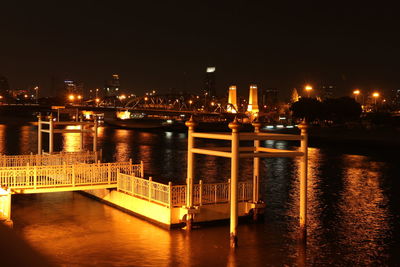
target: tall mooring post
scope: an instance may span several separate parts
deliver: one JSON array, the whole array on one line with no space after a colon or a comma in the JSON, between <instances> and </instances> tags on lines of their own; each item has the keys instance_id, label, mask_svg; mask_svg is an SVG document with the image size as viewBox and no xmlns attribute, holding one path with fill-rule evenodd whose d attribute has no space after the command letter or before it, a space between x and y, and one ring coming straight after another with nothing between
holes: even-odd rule
<instances>
[{"instance_id":1,"label":"tall mooring post","mask_svg":"<svg viewBox=\"0 0 400 267\"><path fill-rule=\"evenodd\" d=\"M80 151L84 151L84 139L85 125L83 123L83 119L81 115L79 121L81 122L80 127Z\"/></svg>"},{"instance_id":2,"label":"tall mooring post","mask_svg":"<svg viewBox=\"0 0 400 267\"><path fill-rule=\"evenodd\" d=\"M10 189L8 189L6 190L0 187L0 223L2 222L11 227L12 227L11 212L11 194L12 196Z\"/></svg>"},{"instance_id":3,"label":"tall mooring post","mask_svg":"<svg viewBox=\"0 0 400 267\"><path fill-rule=\"evenodd\" d=\"M49 117L49 154L52 154L54 151L54 125L52 113Z\"/></svg>"},{"instance_id":4,"label":"tall mooring post","mask_svg":"<svg viewBox=\"0 0 400 267\"><path fill-rule=\"evenodd\" d=\"M186 205L188 209L188 212L186 220L187 221L186 226L186 230L191 230L192 226L193 219L193 215L191 211L193 206L193 189L194 167L194 152L193 154L192 149L194 146L194 139L193 134L196 124L191 116L190 120L185 122L185 124L188 128L188 148L187 165L188 163L187 170L187 178L186 201Z\"/></svg>"},{"instance_id":5,"label":"tall mooring post","mask_svg":"<svg viewBox=\"0 0 400 267\"><path fill-rule=\"evenodd\" d=\"M240 125L236 119L227 126L232 130L231 147L231 177L230 200L230 246L233 248L237 247L238 241L237 235L238 217L238 186L239 164L239 131Z\"/></svg>"},{"instance_id":6,"label":"tall mooring post","mask_svg":"<svg viewBox=\"0 0 400 267\"><path fill-rule=\"evenodd\" d=\"M41 118L41 114L40 114L37 116L38 120L38 154L41 155L42 153L42 127Z\"/></svg>"},{"instance_id":7,"label":"tall mooring post","mask_svg":"<svg viewBox=\"0 0 400 267\"><path fill-rule=\"evenodd\" d=\"M94 124L93 141L93 151L96 152L97 152L97 143L98 135L97 131L98 127L98 123L97 116L94 116Z\"/></svg>"},{"instance_id":8,"label":"tall mooring post","mask_svg":"<svg viewBox=\"0 0 400 267\"><path fill-rule=\"evenodd\" d=\"M308 126L304 120L298 127L300 128L301 132L301 144L300 149L303 154L301 158L300 167L300 214L299 218L300 222L300 237L302 240L306 240L307 232L307 193L308 159L308 134L307 132Z\"/></svg>"},{"instance_id":9,"label":"tall mooring post","mask_svg":"<svg viewBox=\"0 0 400 267\"><path fill-rule=\"evenodd\" d=\"M254 157L253 162L253 201L254 203L258 203L259 199L259 185L260 165L260 158L258 157ZM254 133L256 134L260 132L260 129L262 124L256 120L252 124L254 128ZM254 143L255 153L258 153L258 149L260 146L260 140L256 139L255 138ZM255 216L256 218L256 214L254 214Z\"/></svg>"}]
</instances>

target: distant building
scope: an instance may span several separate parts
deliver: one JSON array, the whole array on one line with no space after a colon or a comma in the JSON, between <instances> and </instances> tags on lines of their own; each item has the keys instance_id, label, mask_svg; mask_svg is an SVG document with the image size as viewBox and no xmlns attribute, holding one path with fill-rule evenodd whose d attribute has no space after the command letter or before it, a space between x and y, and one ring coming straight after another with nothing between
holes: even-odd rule
<instances>
[{"instance_id":1,"label":"distant building","mask_svg":"<svg viewBox=\"0 0 400 267\"><path fill-rule=\"evenodd\" d=\"M74 97L84 98L83 97L83 83L72 80L64 80L64 91L66 96L74 95Z\"/></svg>"},{"instance_id":2,"label":"distant building","mask_svg":"<svg viewBox=\"0 0 400 267\"><path fill-rule=\"evenodd\" d=\"M392 92L392 103L394 107L399 108L400 108L400 89L393 89Z\"/></svg>"},{"instance_id":3,"label":"distant building","mask_svg":"<svg viewBox=\"0 0 400 267\"><path fill-rule=\"evenodd\" d=\"M336 86L334 85L324 85L322 86L321 95L321 99L323 100L329 98L333 98L335 90L336 90Z\"/></svg>"},{"instance_id":4,"label":"distant building","mask_svg":"<svg viewBox=\"0 0 400 267\"><path fill-rule=\"evenodd\" d=\"M216 72L216 67L207 67L206 72L206 73L205 83L204 94L208 93L206 94L211 97L216 97L216 77L215 70Z\"/></svg>"},{"instance_id":5,"label":"distant building","mask_svg":"<svg viewBox=\"0 0 400 267\"><path fill-rule=\"evenodd\" d=\"M276 107L278 104L278 93L279 93L278 89L274 88L268 88L264 90L263 89L261 99L262 97L262 105L268 107L266 108Z\"/></svg>"},{"instance_id":6,"label":"distant building","mask_svg":"<svg viewBox=\"0 0 400 267\"><path fill-rule=\"evenodd\" d=\"M120 82L119 75L117 74L113 74L111 80L106 81L104 91L106 96L110 97L111 96L115 97L119 95L120 91Z\"/></svg>"},{"instance_id":7,"label":"distant building","mask_svg":"<svg viewBox=\"0 0 400 267\"><path fill-rule=\"evenodd\" d=\"M8 92L10 89L8 81L6 77L2 76L0 76L0 95L4 97L4 96L8 94Z\"/></svg>"}]
</instances>

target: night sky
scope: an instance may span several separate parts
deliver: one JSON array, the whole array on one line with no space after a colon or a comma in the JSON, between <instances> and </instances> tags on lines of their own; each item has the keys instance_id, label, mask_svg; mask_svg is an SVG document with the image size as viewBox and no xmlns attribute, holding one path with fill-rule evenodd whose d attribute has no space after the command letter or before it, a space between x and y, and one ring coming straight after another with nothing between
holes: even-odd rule
<instances>
[{"instance_id":1,"label":"night sky","mask_svg":"<svg viewBox=\"0 0 400 267\"><path fill-rule=\"evenodd\" d=\"M334 84L338 86L337 96L349 93L353 88L390 90L400 88L400 58L399 13L396 8L376 2L371 6L365 3L340 5L338 1L319 1L311 4L300 1L285 4L273 5L263 1L164 1L160 4L153 1L6 1L1 2L0 15L0 74L7 77L12 89L22 89L38 83L44 92L50 92L51 80L73 79L84 82L86 89L101 88L114 72L120 74L122 88L130 89L132 93L141 94L147 90L167 92L173 87L177 91L200 92L203 86L206 66L217 66L217 88L220 93L225 92L230 84L237 84L240 95L247 95L249 83L256 83L261 88L277 88L286 96L293 87L300 87L309 82L316 86Z\"/></svg>"}]
</instances>

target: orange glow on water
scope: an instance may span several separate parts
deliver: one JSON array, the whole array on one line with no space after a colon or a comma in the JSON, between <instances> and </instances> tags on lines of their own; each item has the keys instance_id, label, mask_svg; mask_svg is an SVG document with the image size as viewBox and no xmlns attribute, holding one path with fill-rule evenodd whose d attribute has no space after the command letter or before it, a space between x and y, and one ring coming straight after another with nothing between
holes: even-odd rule
<instances>
[{"instance_id":1,"label":"orange glow on water","mask_svg":"<svg viewBox=\"0 0 400 267\"><path fill-rule=\"evenodd\" d=\"M80 150L80 143L81 141L80 137L80 133L64 133L62 134L63 138L63 150L67 152L75 152ZM80 126L68 125L67 127L66 125L66 129L73 129L75 130L80 129Z\"/></svg>"}]
</instances>

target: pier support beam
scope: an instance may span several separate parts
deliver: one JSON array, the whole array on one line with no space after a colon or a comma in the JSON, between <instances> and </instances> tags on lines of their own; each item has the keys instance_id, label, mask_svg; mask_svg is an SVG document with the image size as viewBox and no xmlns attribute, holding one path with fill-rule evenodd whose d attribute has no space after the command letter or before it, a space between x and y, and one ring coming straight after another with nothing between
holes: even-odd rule
<instances>
[{"instance_id":1,"label":"pier support beam","mask_svg":"<svg viewBox=\"0 0 400 267\"><path fill-rule=\"evenodd\" d=\"M300 228L300 237L302 240L306 240L307 232L307 190L308 168L308 134L307 132L308 126L304 120L299 126L301 133L301 138L302 136L301 142L300 151L304 153L301 158L300 165L300 214L299 218Z\"/></svg>"},{"instance_id":2,"label":"pier support beam","mask_svg":"<svg viewBox=\"0 0 400 267\"><path fill-rule=\"evenodd\" d=\"M194 139L193 134L196 124L191 116L190 121L186 121L185 125L188 127L188 141L187 172L187 178L186 201L186 205L189 210L188 211L186 222L186 229L190 231L192 227L193 218L193 214L189 211L193 208L193 188L194 166L194 152L193 154L192 149L194 146Z\"/></svg>"},{"instance_id":3,"label":"pier support beam","mask_svg":"<svg viewBox=\"0 0 400 267\"><path fill-rule=\"evenodd\" d=\"M42 127L41 118L41 114L39 114L38 117L38 154L41 155L42 153Z\"/></svg>"},{"instance_id":4,"label":"pier support beam","mask_svg":"<svg viewBox=\"0 0 400 267\"><path fill-rule=\"evenodd\" d=\"M6 225L12 227L13 223L11 219L11 194L12 196L10 189L4 190L4 189L0 187L0 222L2 222Z\"/></svg>"},{"instance_id":5,"label":"pier support beam","mask_svg":"<svg viewBox=\"0 0 400 267\"><path fill-rule=\"evenodd\" d=\"M232 248L237 247L238 243L237 231L238 221L238 185L239 163L239 131L240 125L236 119L227 126L232 130L231 153L231 177L230 200L230 244Z\"/></svg>"},{"instance_id":6,"label":"pier support beam","mask_svg":"<svg viewBox=\"0 0 400 267\"><path fill-rule=\"evenodd\" d=\"M253 162L253 203L258 203L260 199L259 198L259 185L260 165L260 158L258 157L254 157ZM252 124L254 128L254 133L259 133L261 128L262 124L256 120ZM260 147L260 140L254 140L254 143L255 153L258 153L256 149ZM258 211L256 207L253 211L253 220L257 220L258 215Z\"/></svg>"},{"instance_id":7,"label":"pier support beam","mask_svg":"<svg viewBox=\"0 0 400 267\"><path fill-rule=\"evenodd\" d=\"M49 120L49 154L52 154L54 150L54 126L53 117L54 116L50 115Z\"/></svg>"},{"instance_id":8,"label":"pier support beam","mask_svg":"<svg viewBox=\"0 0 400 267\"><path fill-rule=\"evenodd\" d=\"M84 124L81 124L80 127L80 151L84 151L84 131L85 129ZM83 122L83 118L81 116L80 118L80 122Z\"/></svg>"},{"instance_id":9,"label":"pier support beam","mask_svg":"<svg viewBox=\"0 0 400 267\"><path fill-rule=\"evenodd\" d=\"M93 151L96 152L97 152L97 141L98 137L97 133L98 123L97 116L94 116L94 125L93 140Z\"/></svg>"}]
</instances>

